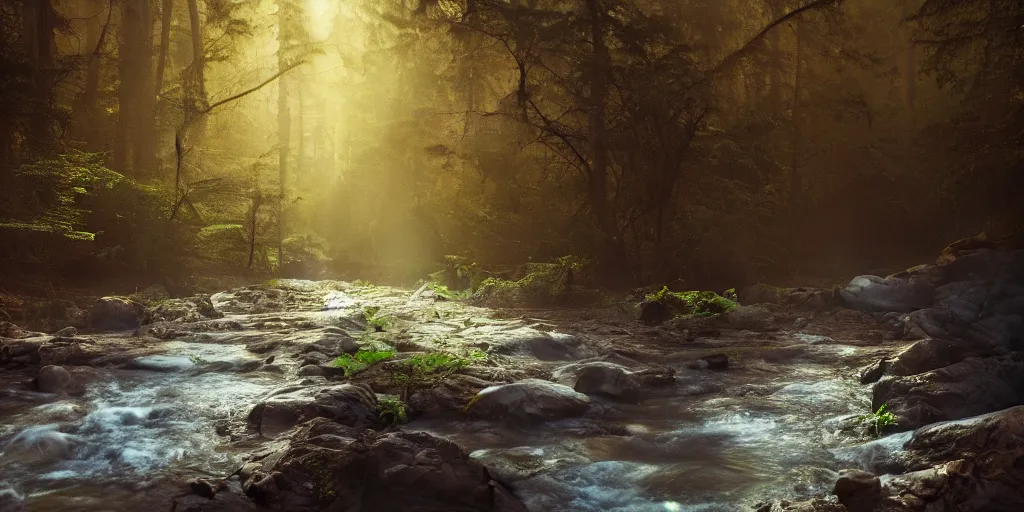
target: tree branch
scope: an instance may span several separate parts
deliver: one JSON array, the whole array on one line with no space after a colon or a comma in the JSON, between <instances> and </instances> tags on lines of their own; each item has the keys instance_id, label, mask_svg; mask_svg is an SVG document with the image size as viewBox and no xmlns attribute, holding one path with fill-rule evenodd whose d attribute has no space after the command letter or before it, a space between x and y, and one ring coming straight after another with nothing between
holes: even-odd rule
<instances>
[{"instance_id":1,"label":"tree branch","mask_svg":"<svg viewBox=\"0 0 1024 512\"><path fill-rule=\"evenodd\" d=\"M703 77L688 88L687 92L707 83L719 74L735 65L741 58L751 51L754 45L761 40L774 28L808 11L819 9L833 5L840 5L845 0L816 0L808 4L796 9L777 19L763 28L760 32L750 39L741 47L726 57L720 62L709 70Z\"/></svg>"}]
</instances>

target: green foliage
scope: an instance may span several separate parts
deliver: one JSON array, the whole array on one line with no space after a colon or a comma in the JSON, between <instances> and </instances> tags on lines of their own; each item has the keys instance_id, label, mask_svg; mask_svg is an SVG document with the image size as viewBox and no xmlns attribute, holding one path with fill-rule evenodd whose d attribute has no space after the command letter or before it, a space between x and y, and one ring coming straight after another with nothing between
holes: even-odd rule
<instances>
[{"instance_id":1,"label":"green foliage","mask_svg":"<svg viewBox=\"0 0 1024 512\"><path fill-rule=\"evenodd\" d=\"M380 314L381 308L378 306L368 306L363 308L363 315L368 327L370 327L377 332L383 332L390 326L393 321L393 318L389 316Z\"/></svg>"},{"instance_id":2,"label":"green foliage","mask_svg":"<svg viewBox=\"0 0 1024 512\"><path fill-rule=\"evenodd\" d=\"M406 403L396 397L385 396L379 400L380 413L379 417L382 423L386 425L392 425L404 423L408 422L408 412Z\"/></svg>"},{"instance_id":3,"label":"green foliage","mask_svg":"<svg viewBox=\"0 0 1024 512\"><path fill-rule=\"evenodd\" d=\"M100 190L112 188L126 178L104 167L105 155L98 153L85 153L74 149L50 159L46 159L24 164L14 169L10 178L4 183L5 191L0 197L0 229L39 231L54 233L75 240L94 240L95 233L83 230L89 210L81 206L83 196L93 195Z\"/></svg>"},{"instance_id":4,"label":"green foliage","mask_svg":"<svg viewBox=\"0 0 1024 512\"><path fill-rule=\"evenodd\" d=\"M393 349L362 348L353 355L349 354L343 354L332 361L332 366L343 369L346 376L352 376L376 364L390 359L394 357L396 353Z\"/></svg>"},{"instance_id":5,"label":"green foliage","mask_svg":"<svg viewBox=\"0 0 1024 512\"><path fill-rule=\"evenodd\" d=\"M402 361L395 373L392 374L392 383L403 388L403 396L407 397L417 389L428 387L473 364L485 361L487 357L485 353L477 349L473 349L462 355L450 352L434 352L416 355Z\"/></svg>"},{"instance_id":6,"label":"green foliage","mask_svg":"<svg viewBox=\"0 0 1024 512\"><path fill-rule=\"evenodd\" d=\"M517 272L523 276L517 279L515 273L508 278L490 277L482 281L472 297L475 302L491 306L547 306L562 303L572 296L573 286L579 284L586 265L584 261L575 257L567 256L558 259L556 263L533 263L522 266Z\"/></svg>"},{"instance_id":7,"label":"green foliage","mask_svg":"<svg viewBox=\"0 0 1024 512\"><path fill-rule=\"evenodd\" d=\"M666 286L655 293L649 294L643 299L647 302L657 302L663 304L677 315L711 316L731 311L739 305L732 300L728 299L710 291L699 291L673 292Z\"/></svg>"},{"instance_id":8,"label":"green foliage","mask_svg":"<svg viewBox=\"0 0 1024 512\"><path fill-rule=\"evenodd\" d=\"M196 354L189 354L188 357L193 364L197 366L208 364L210 361Z\"/></svg>"},{"instance_id":9,"label":"green foliage","mask_svg":"<svg viewBox=\"0 0 1024 512\"><path fill-rule=\"evenodd\" d=\"M867 424L876 437L881 436L884 431L889 427L897 425L897 417L889 409L888 404L882 404L874 413L861 416L860 420Z\"/></svg>"},{"instance_id":10,"label":"green foliage","mask_svg":"<svg viewBox=\"0 0 1024 512\"><path fill-rule=\"evenodd\" d=\"M432 290L437 296L447 300L462 300L467 299L472 296L472 289L467 289L459 291L452 291L445 285L437 283L429 283L428 288Z\"/></svg>"}]
</instances>

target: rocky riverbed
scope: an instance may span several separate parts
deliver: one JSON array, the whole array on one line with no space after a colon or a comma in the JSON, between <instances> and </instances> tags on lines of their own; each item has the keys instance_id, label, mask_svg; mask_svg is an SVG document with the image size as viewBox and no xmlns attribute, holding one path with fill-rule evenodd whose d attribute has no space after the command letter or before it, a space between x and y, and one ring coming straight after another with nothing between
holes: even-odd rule
<instances>
[{"instance_id":1,"label":"rocky riverbed","mask_svg":"<svg viewBox=\"0 0 1024 512\"><path fill-rule=\"evenodd\" d=\"M169 300L148 309L125 299L101 299L88 313L87 324L102 328L42 335L7 324L0 330L0 510L133 511L155 506L180 511L289 510L729 511L736 510L1024 510L1024 359L1018 351L1024 330L1024 253L986 243L949 247L935 263L886 278L859 276L841 291L761 287L740 293L741 307L717 316L675 318L654 326L643 322L635 301L625 300L587 309L490 309L444 299L431 292L337 282L281 281L201 297ZM872 414L884 404L893 415Z\"/></svg>"}]
</instances>

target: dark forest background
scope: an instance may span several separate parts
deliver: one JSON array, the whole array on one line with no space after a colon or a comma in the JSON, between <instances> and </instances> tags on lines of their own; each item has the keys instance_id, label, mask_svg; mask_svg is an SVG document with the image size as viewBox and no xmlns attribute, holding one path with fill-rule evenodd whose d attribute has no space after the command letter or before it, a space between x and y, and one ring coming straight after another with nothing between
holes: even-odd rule
<instances>
[{"instance_id":1,"label":"dark forest background","mask_svg":"<svg viewBox=\"0 0 1024 512\"><path fill-rule=\"evenodd\" d=\"M0 275L5 287L104 287L131 291L158 283L179 294L203 285L211 278L328 277L408 282L441 268L450 254L486 267L555 260L568 254L591 261L602 284L622 287L681 281L688 288L720 289L756 282L816 282L896 269L928 260L947 242L985 230L993 237L1015 231L1024 217L1021 147L1024 123L1024 3L1017 0L424 0L420 1L12 0L0 3Z\"/></svg>"}]
</instances>

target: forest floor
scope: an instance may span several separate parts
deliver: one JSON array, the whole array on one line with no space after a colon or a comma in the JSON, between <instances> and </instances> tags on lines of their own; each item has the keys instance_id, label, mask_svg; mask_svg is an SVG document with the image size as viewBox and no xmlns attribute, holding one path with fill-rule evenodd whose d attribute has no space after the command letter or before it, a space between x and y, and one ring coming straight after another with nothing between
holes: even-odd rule
<instances>
[{"instance_id":1,"label":"forest floor","mask_svg":"<svg viewBox=\"0 0 1024 512\"><path fill-rule=\"evenodd\" d=\"M0 383L1 506L53 511L134 510L173 503L177 510L257 510L246 494L272 509L317 510L352 497L367 510L407 510L419 498L452 510L734 510L844 510L831 495L842 470L857 469L890 474L892 510L918 510L896 483L920 455L912 449L912 430L920 420L897 396L892 403L909 423L904 429L873 413L873 389L863 370L887 371L883 361L900 361L901 353L920 344L892 314L872 314L845 307L746 306L716 317L683 317L653 327L637 321L637 304L627 300L596 308L492 309L444 299L431 292L337 282L284 280L215 294L208 300L169 300L147 311L113 310L114 321L138 313L146 323L134 331L61 332L56 335L16 331L9 323L3 332ZM359 453L358 464L387 464L423 472L404 493L388 492L410 483L385 471L354 490L308 466L310 453ZM1024 387L1011 382L1013 396L1002 400L954 389L989 408L932 420L955 419L1018 405ZM457 475L483 471L486 492L509 491L506 502L470 498L481 489ZM316 437L317 416L354 429ZM453 441L465 451L453 454L421 447L439 437ZM386 450L387 442L399 442L412 460ZM927 383L931 373L900 373ZM870 474L855 496L878 480ZM323 442L348 438L345 448ZM412 437L406 432L426 432L436 437ZM984 385L988 371L973 371Z\"/></svg>"}]
</instances>

